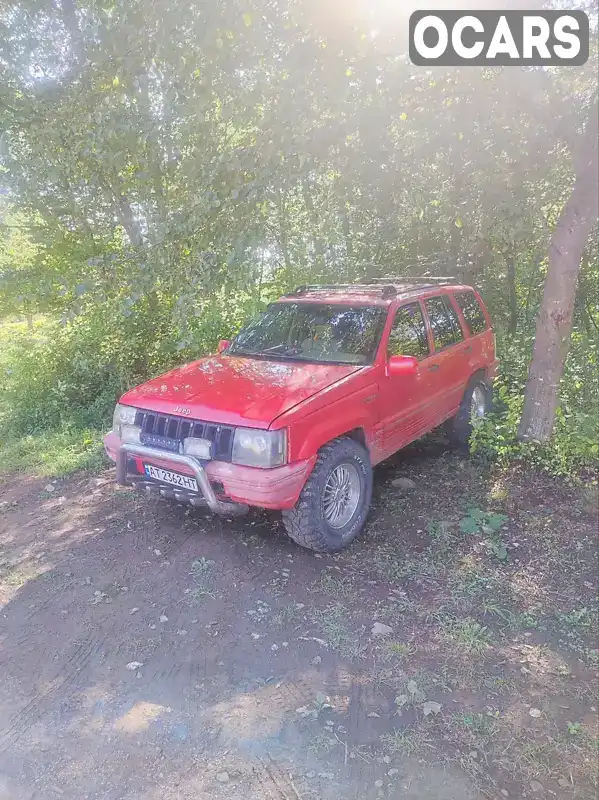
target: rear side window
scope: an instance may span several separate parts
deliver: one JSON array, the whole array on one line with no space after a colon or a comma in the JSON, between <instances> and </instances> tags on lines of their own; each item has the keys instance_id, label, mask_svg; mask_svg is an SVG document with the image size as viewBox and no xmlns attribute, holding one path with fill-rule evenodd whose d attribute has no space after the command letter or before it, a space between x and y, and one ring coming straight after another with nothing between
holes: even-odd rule
<instances>
[{"instance_id":1,"label":"rear side window","mask_svg":"<svg viewBox=\"0 0 599 800\"><path fill-rule=\"evenodd\" d=\"M457 313L451 304L448 297L446 295L427 299L425 303L434 337L435 348L437 352L462 340L463 335L459 320Z\"/></svg>"},{"instance_id":2,"label":"rear side window","mask_svg":"<svg viewBox=\"0 0 599 800\"><path fill-rule=\"evenodd\" d=\"M455 298L462 311L467 324L472 334L478 334L487 329L487 322L477 299L473 292L464 292L455 294Z\"/></svg>"},{"instance_id":3,"label":"rear side window","mask_svg":"<svg viewBox=\"0 0 599 800\"><path fill-rule=\"evenodd\" d=\"M397 312L389 338L388 351L388 356L411 356L420 360L428 356L429 352L426 327L422 311L419 303L412 303L400 308Z\"/></svg>"}]
</instances>

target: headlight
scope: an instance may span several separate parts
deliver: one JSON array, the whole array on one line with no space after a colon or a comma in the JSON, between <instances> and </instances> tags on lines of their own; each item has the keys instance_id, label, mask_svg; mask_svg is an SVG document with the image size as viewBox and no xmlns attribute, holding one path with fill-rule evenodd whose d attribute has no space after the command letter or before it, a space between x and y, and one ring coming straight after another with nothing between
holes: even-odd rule
<instances>
[{"instance_id":1,"label":"headlight","mask_svg":"<svg viewBox=\"0 0 599 800\"><path fill-rule=\"evenodd\" d=\"M120 404L117 404L113 416L113 431L121 437L121 425L134 426L137 410L136 408Z\"/></svg>"},{"instance_id":2,"label":"headlight","mask_svg":"<svg viewBox=\"0 0 599 800\"><path fill-rule=\"evenodd\" d=\"M266 468L275 467L287 462L287 437L286 430L266 431L251 429L238 428L235 432L233 444L232 461L237 464L256 467Z\"/></svg>"}]
</instances>

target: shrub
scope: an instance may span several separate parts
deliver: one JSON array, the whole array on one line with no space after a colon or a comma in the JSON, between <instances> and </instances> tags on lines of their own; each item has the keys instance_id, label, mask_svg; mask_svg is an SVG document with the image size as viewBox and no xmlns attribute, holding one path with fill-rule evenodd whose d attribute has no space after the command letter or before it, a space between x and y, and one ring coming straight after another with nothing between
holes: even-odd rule
<instances>
[{"instance_id":1,"label":"shrub","mask_svg":"<svg viewBox=\"0 0 599 800\"><path fill-rule=\"evenodd\" d=\"M597 342L575 330L560 389L560 404L557 410L554 434L549 444L517 441L517 432L522 410L527 373L532 343L529 337L517 337L509 341L499 342L500 372L495 384L495 411L473 435L472 450L484 457L505 462L521 459L537 468L555 475L570 475L595 466L599 460L599 412L596 398L599 392L599 380Z\"/></svg>"}]
</instances>

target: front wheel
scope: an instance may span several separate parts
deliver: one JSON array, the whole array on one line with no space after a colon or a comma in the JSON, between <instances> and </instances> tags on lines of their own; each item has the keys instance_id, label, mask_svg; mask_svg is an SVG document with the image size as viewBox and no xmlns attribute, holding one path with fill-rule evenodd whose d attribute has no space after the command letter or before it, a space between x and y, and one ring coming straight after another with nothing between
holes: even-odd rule
<instances>
[{"instance_id":1,"label":"front wheel","mask_svg":"<svg viewBox=\"0 0 599 800\"><path fill-rule=\"evenodd\" d=\"M372 468L368 453L359 443L349 438L340 438L326 445L320 450L316 464L304 487L297 503L293 509L283 512L283 520L287 533L297 544L317 552L336 552L348 546L360 533L365 523L372 497Z\"/></svg>"},{"instance_id":2,"label":"front wheel","mask_svg":"<svg viewBox=\"0 0 599 800\"><path fill-rule=\"evenodd\" d=\"M449 421L448 430L449 436L455 444L464 447L468 447L473 430L481 424L491 409L492 397L492 390L483 378L475 377L470 381L462 399L458 412L454 418Z\"/></svg>"}]
</instances>

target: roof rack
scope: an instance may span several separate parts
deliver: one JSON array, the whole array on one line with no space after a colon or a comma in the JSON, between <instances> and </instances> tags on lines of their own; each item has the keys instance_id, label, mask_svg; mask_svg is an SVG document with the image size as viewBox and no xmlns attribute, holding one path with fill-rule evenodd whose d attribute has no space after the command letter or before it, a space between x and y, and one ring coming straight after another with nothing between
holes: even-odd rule
<instances>
[{"instance_id":1,"label":"roof rack","mask_svg":"<svg viewBox=\"0 0 599 800\"><path fill-rule=\"evenodd\" d=\"M361 283L351 284L322 284L302 285L284 296L289 297L295 297L314 292L339 291L361 293L367 290L381 292L381 298L386 299L396 297L399 291L398 286L405 290L406 285L431 286L455 283L457 279L452 276L443 277L411 276L400 277L394 276L382 277L384 278L364 279Z\"/></svg>"},{"instance_id":2,"label":"roof rack","mask_svg":"<svg viewBox=\"0 0 599 800\"><path fill-rule=\"evenodd\" d=\"M374 282L354 284L336 284L304 285L299 287L285 296L292 297L314 292L337 290L348 292L352 292L361 293L368 289L380 292L383 299L397 296L397 288L390 283L379 281Z\"/></svg>"},{"instance_id":3,"label":"roof rack","mask_svg":"<svg viewBox=\"0 0 599 800\"><path fill-rule=\"evenodd\" d=\"M447 284L456 282L457 278L454 276L432 277L434 276L387 276L380 278L368 279L368 282L372 284Z\"/></svg>"}]
</instances>

